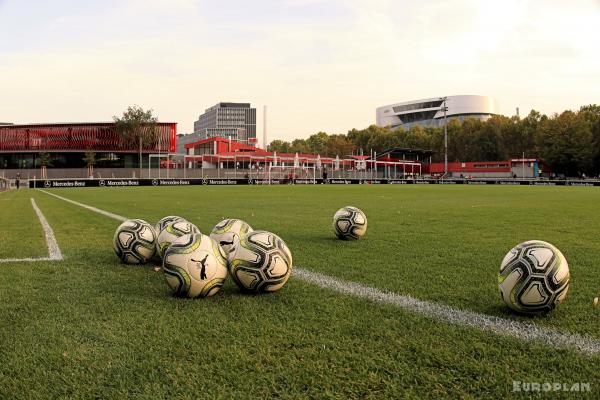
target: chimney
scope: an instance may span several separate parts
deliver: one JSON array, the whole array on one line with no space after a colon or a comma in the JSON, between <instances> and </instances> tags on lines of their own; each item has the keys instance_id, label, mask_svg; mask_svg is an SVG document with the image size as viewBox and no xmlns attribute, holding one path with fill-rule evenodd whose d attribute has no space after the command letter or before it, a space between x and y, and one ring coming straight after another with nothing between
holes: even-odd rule
<instances>
[{"instance_id":1,"label":"chimney","mask_svg":"<svg viewBox=\"0 0 600 400\"><path fill-rule=\"evenodd\" d=\"M263 147L266 151L267 149L268 144L267 141L267 107L265 104L263 107Z\"/></svg>"}]
</instances>

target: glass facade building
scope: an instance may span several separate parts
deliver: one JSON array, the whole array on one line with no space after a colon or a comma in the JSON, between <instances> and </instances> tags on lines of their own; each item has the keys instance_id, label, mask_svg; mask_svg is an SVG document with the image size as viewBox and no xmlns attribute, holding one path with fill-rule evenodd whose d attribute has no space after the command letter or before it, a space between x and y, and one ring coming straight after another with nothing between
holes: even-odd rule
<instances>
[{"instance_id":1,"label":"glass facade building","mask_svg":"<svg viewBox=\"0 0 600 400\"><path fill-rule=\"evenodd\" d=\"M221 102L212 107L206 109L204 114L200 115L198 120L194 122L194 133L202 139L213 137L222 137L234 140L245 141L256 138L256 108L252 108L249 103L233 103Z\"/></svg>"}]
</instances>

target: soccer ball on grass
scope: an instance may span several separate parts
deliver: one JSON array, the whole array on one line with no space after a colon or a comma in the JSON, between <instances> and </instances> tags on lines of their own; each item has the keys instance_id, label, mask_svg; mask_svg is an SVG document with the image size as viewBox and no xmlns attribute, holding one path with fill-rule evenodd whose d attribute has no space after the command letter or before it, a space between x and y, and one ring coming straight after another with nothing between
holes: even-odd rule
<instances>
[{"instance_id":1,"label":"soccer ball on grass","mask_svg":"<svg viewBox=\"0 0 600 400\"><path fill-rule=\"evenodd\" d=\"M229 253L230 249L240 238L253 231L252 227L242 220L236 219L226 219L215 225L215 226L209 236L219 243L227 255Z\"/></svg>"},{"instance_id":2,"label":"soccer ball on grass","mask_svg":"<svg viewBox=\"0 0 600 400\"><path fill-rule=\"evenodd\" d=\"M199 233L195 233L180 236L169 246L164 255L163 262L163 269L168 286L176 296L193 298L212 296L220 290L227 275L227 262L223 250L214 240L207 236Z\"/></svg>"},{"instance_id":3,"label":"soccer ball on grass","mask_svg":"<svg viewBox=\"0 0 600 400\"><path fill-rule=\"evenodd\" d=\"M346 240L357 240L366 233L367 227L367 218L363 211L353 206L347 206L338 210L333 217L333 229L335 234L339 239Z\"/></svg>"},{"instance_id":4,"label":"soccer ball on grass","mask_svg":"<svg viewBox=\"0 0 600 400\"><path fill-rule=\"evenodd\" d=\"M176 220L167 224L165 228L159 233L157 241L157 249L158 255L162 258L165 252L172 242L176 240L177 238L187 234L201 233L199 229L193 224L185 220L181 219L182 220Z\"/></svg>"},{"instance_id":5,"label":"soccer ball on grass","mask_svg":"<svg viewBox=\"0 0 600 400\"><path fill-rule=\"evenodd\" d=\"M292 255L286 244L279 236L267 231L253 231L244 236L235 244L231 247L229 255L229 271L235 283L244 291L256 293L277 291L284 286L292 272Z\"/></svg>"},{"instance_id":6,"label":"soccer ball on grass","mask_svg":"<svg viewBox=\"0 0 600 400\"><path fill-rule=\"evenodd\" d=\"M162 218L156 223L155 228L157 235L159 235L162 231L169 223L180 220L184 220L184 218L177 216L167 216Z\"/></svg>"},{"instance_id":7,"label":"soccer ball on grass","mask_svg":"<svg viewBox=\"0 0 600 400\"><path fill-rule=\"evenodd\" d=\"M552 310L565 299L569 286L570 279L569 266L564 256L556 247L549 243L537 240L533 240L519 244L508 252L501 263L498 279L499 288L503 301L513 310L524 313L530 313L547 312Z\"/></svg>"},{"instance_id":8,"label":"soccer ball on grass","mask_svg":"<svg viewBox=\"0 0 600 400\"><path fill-rule=\"evenodd\" d=\"M133 219L123 222L116 230L113 239L113 248L118 257L124 262L128 264L141 264L145 263L155 255L157 236L153 227L145 221L140 219Z\"/></svg>"}]
</instances>

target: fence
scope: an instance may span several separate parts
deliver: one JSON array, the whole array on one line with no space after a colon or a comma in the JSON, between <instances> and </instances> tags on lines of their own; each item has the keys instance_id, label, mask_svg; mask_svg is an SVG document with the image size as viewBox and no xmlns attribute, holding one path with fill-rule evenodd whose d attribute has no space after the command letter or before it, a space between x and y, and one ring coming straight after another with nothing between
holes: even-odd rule
<instances>
[{"instance_id":1,"label":"fence","mask_svg":"<svg viewBox=\"0 0 600 400\"><path fill-rule=\"evenodd\" d=\"M271 179L313 179L322 178L337 179L400 179L409 177L420 176L420 169L415 168L411 169L390 163L377 163L376 167L357 168L354 164L341 165L338 169L330 167L326 168L319 168L312 165L298 166L275 167L268 164L256 164L251 167L246 163L246 168L238 168L236 164L228 168L202 167L202 163L191 163L191 168L161 168L143 169L140 177L138 168L93 168L93 179L100 179L139 178L144 179L167 178L192 178ZM46 168L46 179L90 179L88 168ZM41 179L41 169L7 169L0 171L0 176L14 180L19 172L22 180Z\"/></svg>"}]
</instances>

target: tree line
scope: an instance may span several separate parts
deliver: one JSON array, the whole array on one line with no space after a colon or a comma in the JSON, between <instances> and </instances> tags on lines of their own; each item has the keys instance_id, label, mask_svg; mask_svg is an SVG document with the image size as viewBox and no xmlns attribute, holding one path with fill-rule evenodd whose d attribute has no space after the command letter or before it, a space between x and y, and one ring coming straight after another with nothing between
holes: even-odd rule
<instances>
[{"instance_id":1,"label":"tree line","mask_svg":"<svg viewBox=\"0 0 600 400\"><path fill-rule=\"evenodd\" d=\"M566 111L548 116L533 110L525 118L500 116L494 116L484 121L470 117L461 122L456 119L449 119L447 124L448 140L448 162L497 161L525 156L541 158L556 173L574 176L585 174L589 176L600 174L600 105L584 105L577 111ZM296 139L292 141L275 140L270 143L268 150L283 153L313 153L331 157L339 156L343 158L350 154L380 152L393 147L416 148L436 151L432 158L432 162L444 162L444 128L415 126L407 130L402 128L393 130L389 128L372 125L362 130L352 129L346 134L330 134L319 132L310 136L306 139Z\"/></svg>"}]
</instances>

